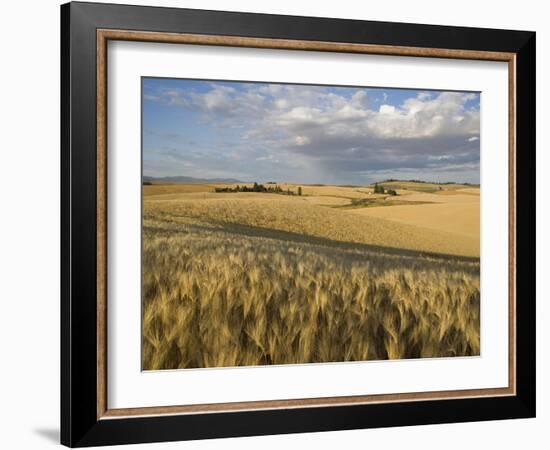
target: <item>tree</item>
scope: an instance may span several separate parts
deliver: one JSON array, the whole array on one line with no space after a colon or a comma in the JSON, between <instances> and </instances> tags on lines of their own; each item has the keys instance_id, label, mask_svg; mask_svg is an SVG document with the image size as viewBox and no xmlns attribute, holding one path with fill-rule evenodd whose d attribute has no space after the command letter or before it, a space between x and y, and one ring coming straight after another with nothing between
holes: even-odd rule
<instances>
[{"instance_id":1,"label":"tree","mask_svg":"<svg viewBox=\"0 0 550 450\"><path fill-rule=\"evenodd\" d=\"M385 192L383 186L379 185L377 184L379 183L375 183L374 188L374 193L377 194L384 194Z\"/></svg>"},{"instance_id":2,"label":"tree","mask_svg":"<svg viewBox=\"0 0 550 450\"><path fill-rule=\"evenodd\" d=\"M298 187L298 195L301 196L302 194L302 187Z\"/></svg>"},{"instance_id":3,"label":"tree","mask_svg":"<svg viewBox=\"0 0 550 450\"><path fill-rule=\"evenodd\" d=\"M391 196L396 196L397 194L397 192L395 190L389 189L385 192Z\"/></svg>"}]
</instances>

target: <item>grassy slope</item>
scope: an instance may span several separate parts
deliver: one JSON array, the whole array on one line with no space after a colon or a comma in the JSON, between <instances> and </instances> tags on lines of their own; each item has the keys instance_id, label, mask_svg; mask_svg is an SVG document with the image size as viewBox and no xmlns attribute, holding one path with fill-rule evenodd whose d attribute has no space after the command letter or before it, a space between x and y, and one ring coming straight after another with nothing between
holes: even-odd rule
<instances>
[{"instance_id":1,"label":"grassy slope","mask_svg":"<svg viewBox=\"0 0 550 450\"><path fill-rule=\"evenodd\" d=\"M479 249L480 223L480 207L479 198L464 196L472 200L465 202L439 202L407 205L408 201L404 201L399 205L388 208L368 208L351 210L355 213L373 218L379 218L439 231L455 233L459 243L465 237L476 242L476 245ZM420 193L416 198L422 198Z\"/></svg>"},{"instance_id":2,"label":"grassy slope","mask_svg":"<svg viewBox=\"0 0 550 450\"><path fill-rule=\"evenodd\" d=\"M211 221L241 224L296 233L339 241L366 244L377 246L465 256L479 256L479 245L477 240L468 236L456 236L447 232L429 229L382 219L359 215L349 210L335 209L311 204L297 197L289 197L272 194L239 193L241 194L221 194L206 198L183 198L160 201L144 201L145 215L161 216L164 220L177 222L181 217L191 217Z\"/></svg>"},{"instance_id":3,"label":"grassy slope","mask_svg":"<svg viewBox=\"0 0 550 450\"><path fill-rule=\"evenodd\" d=\"M391 181L385 182L378 183L386 189L398 189L411 190L419 192L428 192L451 191L462 189L473 188L479 187L476 185L467 185L455 183L445 184L441 184L425 182L397 181Z\"/></svg>"}]
</instances>

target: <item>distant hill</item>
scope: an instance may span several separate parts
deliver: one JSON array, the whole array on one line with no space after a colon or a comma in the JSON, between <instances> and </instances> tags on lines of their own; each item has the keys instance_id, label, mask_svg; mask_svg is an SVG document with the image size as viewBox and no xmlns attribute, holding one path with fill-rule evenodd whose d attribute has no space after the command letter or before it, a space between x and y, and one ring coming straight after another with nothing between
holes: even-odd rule
<instances>
[{"instance_id":1,"label":"distant hill","mask_svg":"<svg viewBox=\"0 0 550 450\"><path fill-rule=\"evenodd\" d=\"M443 182L428 181L422 180L412 179L406 180L394 179L386 179L376 182L377 184L388 183L416 183L420 184L443 185L441 186L450 185L456 185L476 187L480 187L479 184L464 182L465 183L451 181ZM371 183L372 186L376 183Z\"/></svg>"},{"instance_id":2,"label":"distant hill","mask_svg":"<svg viewBox=\"0 0 550 450\"><path fill-rule=\"evenodd\" d=\"M213 178L209 179L205 178L197 178L185 176L177 176L159 177L143 176L143 182L156 183L158 184L167 183L198 184L209 183L225 183L229 184L236 183L242 183L244 182L236 179L228 178Z\"/></svg>"},{"instance_id":3,"label":"distant hill","mask_svg":"<svg viewBox=\"0 0 550 450\"><path fill-rule=\"evenodd\" d=\"M389 180L380 181L376 183L372 183L370 186L378 185L385 189L394 189L408 190L429 193L441 191L452 191L460 189L473 188L479 188L480 184L447 182L432 182L420 180L405 180L387 179Z\"/></svg>"}]
</instances>

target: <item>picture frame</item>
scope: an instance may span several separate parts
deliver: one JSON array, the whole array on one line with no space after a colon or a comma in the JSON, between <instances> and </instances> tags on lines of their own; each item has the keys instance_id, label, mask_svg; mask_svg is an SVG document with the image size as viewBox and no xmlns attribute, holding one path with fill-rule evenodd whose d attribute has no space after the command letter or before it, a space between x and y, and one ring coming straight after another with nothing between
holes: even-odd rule
<instances>
[{"instance_id":1,"label":"picture frame","mask_svg":"<svg viewBox=\"0 0 550 450\"><path fill-rule=\"evenodd\" d=\"M534 417L536 409L535 348L535 38L532 32L319 18L72 2L61 6L61 444L73 447L355 429ZM495 388L347 396L326 396L296 399L210 403L202 405L169 405L111 409L108 404L107 347L108 339L107 262L107 170L108 119L107 114L107 43L113 41L147 42L227 47L319 52L504 62L508 67L508 147L501 157L508 158L508 287L508 386Z\"/></svg>"}]
</instances>

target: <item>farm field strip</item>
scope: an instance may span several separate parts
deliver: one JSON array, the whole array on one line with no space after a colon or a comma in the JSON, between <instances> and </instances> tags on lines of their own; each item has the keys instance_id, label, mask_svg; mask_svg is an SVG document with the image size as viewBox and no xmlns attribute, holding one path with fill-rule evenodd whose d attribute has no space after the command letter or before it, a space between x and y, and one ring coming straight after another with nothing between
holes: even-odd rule
<instances>
[{"instance_id":1,"label":"farm field strip","mask_svg":"<svg viewBox=\"0 0 550 450\"><path fill-rule=\"evenodd\" d=\"M349 211L353 213L370 217L384 219L435 230L456 233L457 235L466 236L479 240L480 230L479 232L480 215L479 202L474 202L470 203L440 203L434 204L398 205L387 208L376 208L350 209Z\"/></svg>"},{"instance_id":2,"label":"farm field strip","mask_svg":"<svg viewBox=\"0 0 550 450\"><path fill-rule=\"evenodd\" d=\"M474 237L437 230L359 214L352 210L344 210L309 204L296 196L284 196L273 194L251 194L218 194L222 197L211 197L204 199L188 198L166 201L144 200L144 217L154 216L162 217L166 220L176 222L184 216L218 222L234 223L320 237L333 240L436 253L479 257L479 241ZM397 207L389 208L369 208L360 210L375 209L392 209Z\"/></svg>"}]
</instances>

